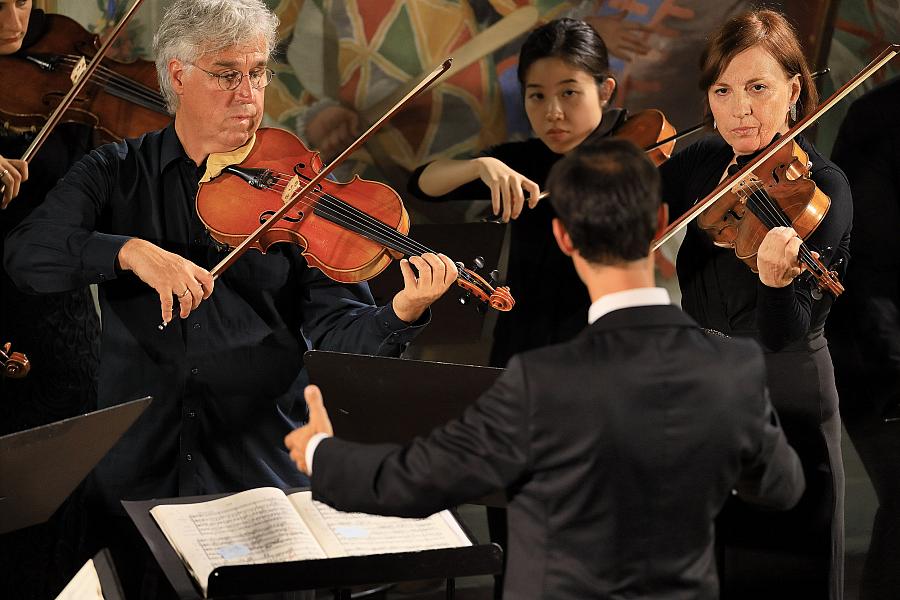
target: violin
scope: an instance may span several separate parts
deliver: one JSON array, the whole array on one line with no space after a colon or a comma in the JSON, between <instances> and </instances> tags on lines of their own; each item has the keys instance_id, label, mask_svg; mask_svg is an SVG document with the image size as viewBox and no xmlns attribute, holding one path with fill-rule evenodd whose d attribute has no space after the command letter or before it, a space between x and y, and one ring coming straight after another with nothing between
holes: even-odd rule
<instances>
[{"instance_id":1,"label":"violin","mask_svg":"<svg viewBox=\"0 0 900 600\"><path fill-rule=\"evenodd\" d=\"M809 158L793 139L900 52L900 45L889 46L865 68L835 92L813 112L802 119L739 170L717 186L711 193L670 225L654 239L651 250L655 250L696 218L700 227L710 233L715 244L734 249L737 256L756 271L756 254L763 239L770 229L778 226L793 227L802 241L807 239L821 222L830 206L830 198L819 190L809 177ZM845 290L835 271L825 266L803 241L797 258L814 279L818 288L814 293L830 292L836 298Z\"/></svg>"},{"instance_id":2,"label":"violin","mask_svg":"<svg viewBox=\"0 0 900 600\"><path fill-rule=\"evenodd\" d=\"M795 141L791 141L761 164L697 217L698 226L710 235L715 245L733 249L737 257L757 273L757 251L769 229L780 226L792 227L802 240L806 240L823 220L831 204L830 198L819 189L809 177L809 156ZM818 260L805 243L801 242L798 258L816 277L819 289L828 291L836 297L844 291L835 271L828 269Z\"/></svg>"},{"instance_id":3,"label":"violin","mask_svg":"<svg viewBox=\"0 0 900 600\"><path fill-rule=\"evenodd\" d=\"M13 379L24 378L28 373L30 369L30 363L27 357L23 353L11 351L11 343L6 342L0 350L0 366L2 366L3 376Z\"/></svg>"},{"instance_id":4,"label":"violin","mask_svg":"<svg viewBox=\"0 0 900 600\"><path fill-rule=\"evenodd\" d=\"M612 137L629 140L643 150L657 167L670 158L674 149L677 139L691 133L677 134L675 129L659 109L645 109L627 117L623 124L612 132ZM539 194L538 199L542 200L550 196L549 191L545 190ZM498 219L488 219L489 222L503 223Z\"/></svg>"},{"instance_id":5,"label":"violin","mask_svg":"<svg viewBox=\"0 0 900 600\"><path fill-rule=\"evenodd\" d=\"M47 120L73 85L73 71L77 73L84 61L96 55L100 47L100 39L66 16L46 13L44 19L44 33L36 42L10 56L0 56L0 81L15 82L16 92L0 96L0 118L6 128L16 132L37 131ZM153 62L140 59L129 63L103 58L95 73L65 111L60 121L80 123L94 128L98 144L135 136L165 126L171 118L158 87L156 69ZM35 10L31 18L39 16Z\"/></svg>"},{"instance_id":6,"label":"violin","mask_svg":"<svg viewBox=\"0 0 900 600\"><path fill-rule=\"evenodd\" d=\"M353 283L370 279L379 274L395 259L436 252L408 236L410 220L399 195L386 184L354 177L350 182L340 183L325 179L318 182L311 191L282 216L275 214L322 171L323 163L318 153L309 149L293 134L280 129L262 128L257 130L255 140L246 157L238 164L225 166L219 175L201 184L196 201L198 215L214 239L230 248L241 244L259 225L274 219L278 221L253 242L252 247L264 253L273 243L290 242L300 245L308 262L335 281ZM457 263L459 270L457 283L471 295L500 311L510 311L515 303L508 287L495 288L477 273Z\"/></svg>"},{"instance_id":7,"label":"violin","mask_svg":"<svg viewBox=\"0 0 900 600\"><path fill-rule=\"evenodd\" d=\"M623 124L613 131L612 137L630 140L643 150L657 167L670 158L674 149L677 138L674 127L668 121L663 113L657 109L644 109L628 117Z\"/></svg>"}]
</instances>

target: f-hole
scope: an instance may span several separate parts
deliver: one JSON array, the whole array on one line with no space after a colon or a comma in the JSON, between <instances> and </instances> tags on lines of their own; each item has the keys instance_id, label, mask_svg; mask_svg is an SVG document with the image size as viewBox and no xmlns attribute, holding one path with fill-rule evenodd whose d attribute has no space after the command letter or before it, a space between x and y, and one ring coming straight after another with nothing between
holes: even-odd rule
<instances>
[{"instance_id":1,"label":"f-hole","mask_svg":"<svg viewBox=\"0 0 900 600\"><path fill-rule=\"evenodd\" d=\"M300 162L295 164L293 168L294 173L300 180L308 182L311 180L303 171L306 167L305 163ZM312 191L313 191L321 195L323 190L321 183L318 183Z\"/></svg>"},{"instance_id":2,"label":"f-hole","mask_svg":"<svg viewBox=\"0 0 900 600\"><path fill-rule=\"evenodd\" d=\"M302 211L297 211L295 216L285 215L281 218L286 221L292 223L298 223L302 221L305 215ZM269 210L262 213L259 218L259 223L262 224L268 221L274 215L276 211Z\"/></svg>"}]
</instances>

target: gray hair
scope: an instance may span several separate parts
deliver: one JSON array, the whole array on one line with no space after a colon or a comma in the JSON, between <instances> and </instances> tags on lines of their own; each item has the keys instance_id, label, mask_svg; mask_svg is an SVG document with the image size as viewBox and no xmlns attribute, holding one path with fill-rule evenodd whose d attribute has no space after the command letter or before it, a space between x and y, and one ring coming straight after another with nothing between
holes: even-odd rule
<instances>
[{"instance_id":1,"label":"gray hair","mask_svg":"<svg viewBox=\"0 0 900 600\"><path fill-rule=\"evenodd\" d=\"M193 64L202 54L220 51L226 48L254 42L263 36L266 43L266 53L270 56L275 48L277 40L278 17L268 9L262 0L176 0L166 12L154 39L155 62L161 91L165 99L170 113L174 113L178 106L179 100L173 88L168 71L168 63L174 59Z\"/></svg>"}]
</instances>

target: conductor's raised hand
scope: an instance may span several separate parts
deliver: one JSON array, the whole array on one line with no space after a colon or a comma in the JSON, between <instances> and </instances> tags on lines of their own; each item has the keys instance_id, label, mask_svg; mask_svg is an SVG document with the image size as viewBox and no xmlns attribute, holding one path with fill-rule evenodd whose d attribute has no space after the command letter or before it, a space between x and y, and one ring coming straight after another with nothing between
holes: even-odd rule
<instances>
[{"instance_id":1,"label":"conductor's raised hand","mask_svg":"<svg viewBox=\"0 0 900 600\"><path fill-rule=\"evenodd\" d=\"M308 475L312 474L309 466L306 462L306 449L311 438L320 433L333 436L333 429L328 414L324 406L323 398L320 389L314 385L307 385L304 394L309 412L309 420L305 425L296 429L285 437L284 442L290 453L290 457L301 471Z\"/></svg>"},{"instance_id":2,"label":"conductor's raised hand","mask_svg":"<svg viewBox=\"0 0 900 600\"><path fill-rule=\"evenodd\" d=\"M493 214L498 215L503 222L518 218L523 210L526 200L525 193L529 194L527 200L529 208L534 208L539 200L540 190L537 184L509 167L500 160L490 157L481 157L474 160L478 167L478 177L490 188Z\"/></svg>"},{"instance_id":3,"label":"conductor's raised hand","mask_svg":"<svg viewBox=\"0 0 900 600\"><path fill-rule=\"evenodd\" d=\"M145 240L132 238L122 246L118 254L118 263L122 269L132 271L140 279L158 292L161 306L161 314L164 324L169 322L173 319L174 302L173 298L177 298L180 316L183 320L206 299L211 295L214 285L214 279L209 272L181 256L167 251Z\"/></svg>"},{"instance_id":4,"label":"conductor's raised hand","mask_svg":"<svg viewBox=\"0 0 900 600\"><path fill-rule=\"evenodd\" d=\"M404 288L396 294L392 301L392 307L397 317L408 323L416 322L429 306L447 291L458 277L458 271L456 266L446 255L427 253L420 256L414 256L400 261L400 267L404 282Z\"/></svg>"}]
</instances>

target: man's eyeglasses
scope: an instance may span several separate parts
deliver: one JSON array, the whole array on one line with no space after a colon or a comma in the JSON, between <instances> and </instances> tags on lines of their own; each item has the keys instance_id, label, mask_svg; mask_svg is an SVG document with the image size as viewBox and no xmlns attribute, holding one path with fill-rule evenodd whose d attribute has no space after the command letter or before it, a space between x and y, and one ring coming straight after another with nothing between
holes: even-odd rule
<instances>
[{"instance_id":1,"label":"man's eyeglasses","mask_svg":"<svg viewBox=\"0 0 900 600\"><path fill-rule=\"evenodd\" d=\"M245 75L242 71L230 70L219 73L209 71L191 63L195 67L199 69L217 80L218 87L224 91L232 91L236 89L240 86ZM260 89L266 87L274 79L275 75L274 71L269 68L251 70L248 75L250 86L255 89Z\"/></svg>"}]
</instances>

